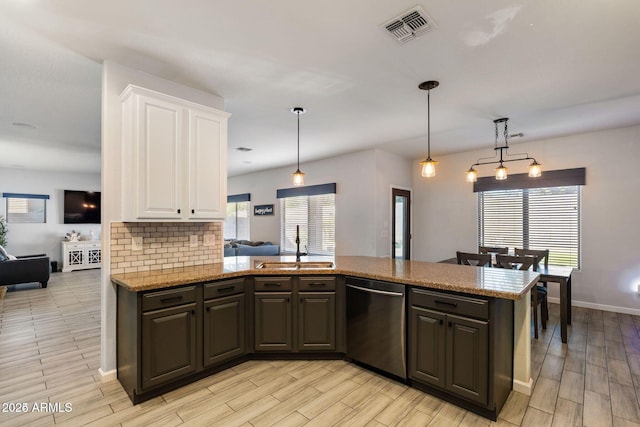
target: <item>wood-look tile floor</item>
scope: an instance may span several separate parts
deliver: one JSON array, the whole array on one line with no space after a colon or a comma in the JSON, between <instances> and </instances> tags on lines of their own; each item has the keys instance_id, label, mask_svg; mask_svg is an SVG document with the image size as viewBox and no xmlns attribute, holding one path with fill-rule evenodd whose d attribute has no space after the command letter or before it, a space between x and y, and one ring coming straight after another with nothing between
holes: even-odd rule
<instances>
[{"instance_id":1,"label":"wood-look tile floor","mask_svg":"<svg viewBox=\"0 0 640 427\"><path fill-rule=\"evenodd\" d=\"M93 425L97 426L140 425L299 426L365 425L370 426L485 426L489 425L556 426L640 426L640 317L585 309L575 309L568 344L563 345L559 339L558 306L552 305L549 326L532 345L532 374L535 382L532 397L512 392L496 424L441 400L342 361L251 361L133 407L118 381L101 384L98 372L100 357L100 270L53 274L48 288L42 289L27 285L15 287L0 304L0 411L0 425ZM71 404L72 412L33 412L33 404L50 403ZM27 403L27 413L16 412L16 403Z\"/></svg>"}]
</instances>

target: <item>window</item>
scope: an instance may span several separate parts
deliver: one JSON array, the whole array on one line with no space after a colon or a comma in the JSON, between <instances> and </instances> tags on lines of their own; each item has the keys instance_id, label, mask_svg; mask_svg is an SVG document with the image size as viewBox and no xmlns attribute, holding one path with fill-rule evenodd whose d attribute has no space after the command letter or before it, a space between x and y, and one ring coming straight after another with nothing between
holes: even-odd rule
<instances>
[{"instance_id":1,"label":"window","mask_svg":"<svg viewBox=\"0 0 640 427\"><path fill-rule=\"evenodd\" d=\"M2 193L6 200L7 223L46 223L46 201L50 197L47 195L27 194L7 193Z\"/></svg>"},{"instance_id":2,"label":"window","mask_svg":"<svg viewBox=\"0 0 640 427\"><path fill-rule=\"evenodd\" d=\"M250 194L245 194L228 196L226 220L224 226L224 236L225 240L250 240Z\"/></svg>"},{"instance_id":3,"label":"window","mask_svg":"<svg viewBox=\"0 0 640 427\"><path fill-rule=\"evenodd\" d=\"M278 190L278 196L281 200L281 251L295 254L296 248L296 230L298 225L299 229L301 251L307 252L311 255L335 255L335 183L317 186L301 187L292 189Z\"/></svg>"},{"instance_id":4,"label":"window","mask_svg":"<svg viewBox=\"0 0 640 427\"><path fill-rule=\"evenodd\" d=\"M579 267L580 253L580 185L558 187L514 189L479 192L479 244L483 246L507 246L511 248L517 247L531 249L550 249L549 264L566 265Z\"/></svg>"}]
</instances>

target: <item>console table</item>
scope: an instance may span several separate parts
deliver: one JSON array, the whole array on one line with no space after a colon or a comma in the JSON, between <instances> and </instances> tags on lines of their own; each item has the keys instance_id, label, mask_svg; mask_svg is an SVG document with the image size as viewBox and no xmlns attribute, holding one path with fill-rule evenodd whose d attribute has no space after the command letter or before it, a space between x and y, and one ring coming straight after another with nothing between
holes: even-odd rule
<instances>
[{"instance_id":1,"label":"console table","mask_svg":"<svg viewBox=\"0 0 640 427\"><path fill-rule=\"evenodd\" d=\"M67 272L75 270L99 268L101 267L101 241L89 240L91 241L66 241L62 242L63 262L62 272Z\"/></svg>"}]
</instances>

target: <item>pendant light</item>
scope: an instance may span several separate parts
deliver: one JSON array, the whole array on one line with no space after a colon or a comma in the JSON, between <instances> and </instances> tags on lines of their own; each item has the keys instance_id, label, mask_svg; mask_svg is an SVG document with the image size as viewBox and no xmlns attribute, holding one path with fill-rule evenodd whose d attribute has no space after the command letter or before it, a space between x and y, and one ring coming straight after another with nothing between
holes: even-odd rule
<instances>
[{"instance_id":1,"label":"pendant light","mask_svg":"<svg viewBox=\"0 0 640 427\"><path fill-rule=\"evenodd\" d=\"M480 159L469 168L466 172L466 178L467 182L476 182L478 173L474 168L475 166L499 163L495 171L495 180L506 180L508 176L508 168L503 164L507 162L527 160L533 160L529 167L528 176L532 178L536 178L541 176L541 164L537 162L535 158L531 157L526 153L510 155L508 151L508 118L501 118L494 120L495 132L495 144L494 149L497 157L497 152L500 151L499 160L489 161L480 161L483 160L494 159L495 157ZM500 124L504 124L504 146L498 146L498 142L499 128Z\"/></svg>"},{"instance_id":2,"label":"pendant light","mask_svg":"<svg viewBox=\"0 0 640 427\"><path fill-rule=\"evenodd\" d=\"M300 164L299 160L300 150L300 115L306 113L305 109L301 107L293 107L290 111L297 115L297 160L297 170L293 174L293 182L294 186L300 186L304 185L304 173L300 171Z\"/></svg>"},{"instance_id":3,"label":"pendant light","mask_svg":"<svg viewBox=\"0 0 640 427\"><path fill-rule=\"evenodd\" d=\"M421 173L423 177L427 177L428 178L436 176L436 166L438 162L431 159L430 154L430 90L435 88L439 85L439 81L427 81L422 83L418 87L422 90L427 90L428 124L428 149L427 158L421 162L422 169Z\"/></svg>"}]
</instances>

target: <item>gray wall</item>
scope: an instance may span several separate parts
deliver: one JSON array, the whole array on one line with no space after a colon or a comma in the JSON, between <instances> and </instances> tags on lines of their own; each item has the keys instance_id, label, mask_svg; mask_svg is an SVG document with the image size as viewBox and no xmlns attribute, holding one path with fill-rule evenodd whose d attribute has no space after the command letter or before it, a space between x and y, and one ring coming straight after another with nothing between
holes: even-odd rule
<instances>
[{"instance_id":1,"label":"gray wall","mask_svg":"<svg viewBox=\"0 0 640 427\"><path fill-rule=\"evenodd\" d=\"M100 173L73 173L40 171L12 168L0 168L0 193L13 193L42 194L49 195L50 199L46 201L46 223L31 224L15 223L8 224L7 251L14 255L24 255L46 253L53 260L62 261L61 243L66 233L72 230L80 231L83 235L89 237L90 231L94 232L95 239L99 239L100 225L76 224L63 224L64 190L100 191ZM0 202L0 214L6 218L6 199L2 198Z\"/></svg>"},{"instance_id":2,"label":"gray wall","mask_svg":"<svg viewBox=\"0 0 640 427\"><path fill-rule=\"evenodd\" d=\"M390 256L391 186L411 188L411 161L392 154L378 150L368 150L303 164L299 167L305 174L305 185L315 185L335 182L337 186L336 203L336 255ZM276 189L292 187L292 174L296 165L292 166L228 178L228 194L251 193L251 206L265 204L274 204L274 216L250 216L251 240L280 242L280 203L276 196Z\"/></svg>"},{"instance_id":3,"label":"gray wall","mask_svg":"<svg viewBox=\"0 0 640 427\"><path fill-rule=\"evenodd\" d=\"M581 167L587 167L586 186L582 187L581 270L573 275L573 304L594 308L640 314L640 295L636 292L640 280L640 252L638 248L640 229L637 224L640 207L640 178L637 171L640 154L640 126L581 134L513 145L513 152L527 152L543 164L543 171ZM472 192L472 184L466 182L464 173L477 158L492 155L492 143L486 149L446 156L437 156L440 162L437 176L429 180L422 178L416 169L414 175L414 211L419 213L414 222L414 260L436 261L454 256L456 250L477 251L477 195ZM509 163L510 173L526 173L527 162ZM479 167L479 176L492 175L494 169L490 166ZM557 285L552 284L550 297L558 297Z\"/></svg>"}]
</instances>

